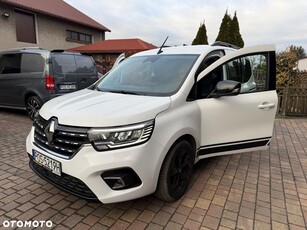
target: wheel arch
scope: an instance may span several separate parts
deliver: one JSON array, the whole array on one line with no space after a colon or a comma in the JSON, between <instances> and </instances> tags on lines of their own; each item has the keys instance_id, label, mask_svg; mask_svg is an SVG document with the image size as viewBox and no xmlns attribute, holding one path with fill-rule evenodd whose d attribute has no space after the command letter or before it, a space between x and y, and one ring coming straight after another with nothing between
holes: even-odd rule
<instances>
[{"instance_id":1,"label":"wheel arch","mask_svg":"<svg viewBox=\"0 0 307 230\"><path fill-rule=\"evenodd\" d=\"M192 157L193 162L189 162L192 164L195 163L196 156L196 141L192 135L188 134L184 134L176 139L167 151L164 157L161 162L159 169L158 178L156 183L155 194L157 197L163 200L168 201L172 201L178 199L171 195L174 192L170 192L169 188L167 184L168 184L166 177L168 178L168 173L166 173L169 169L170 165L172 164L173 160L171 160L174 156L174 151L176 152L180 149L180 146L178 150L178 146L188 143L193 152L192 153L194 157L194 160ZM183 190L183 194L185 193L188 185L185 185Z\"/></svg>"},{"instance_id":2,"label":"wheel arch","mask_svg":"<svg viewBox=\"0 0 307 230\"><path fill-rule=\"evenodd\" d=\"M26 103L28 99L29 98L33 96L35 96L39 98L41 101L41 97L35 92L33 91L29 91L25 93L24 98L24 104L26 107Z\"/></svg>"},{"instance_id":3,"label":"wheel arch","mask_svg":"<svg viewBox=\"0 0 307 230\"><path fill-rule=\"evenodd\" d=\"M191 146L193 148L195 160L197 156L197 142L194 136L190 134L183 134L176 138L175 137L175 141L173 141L171 145L166 149L166 153L165 155L164 153L162 158L161 156L160 163L156 169L158 173L157 172L157 177L155 181L155 189L156 191L157 187L158 184L161 171L162 165L173 146L174 146L181 141L187 141Z\"/></svg>"}]
</instances>

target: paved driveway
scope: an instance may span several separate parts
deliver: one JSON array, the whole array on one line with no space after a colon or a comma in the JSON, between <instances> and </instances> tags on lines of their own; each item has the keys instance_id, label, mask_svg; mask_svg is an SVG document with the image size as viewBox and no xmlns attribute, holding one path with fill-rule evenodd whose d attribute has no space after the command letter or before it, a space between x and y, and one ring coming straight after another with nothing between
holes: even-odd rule
<instances>
[{"instance_id":1,"label":"paved driveway","mask_svg":"<svg viewBox=\"0 0 307 230\"><path fill-rule=\"evenodd\" d=\"M194 170L193 179L189 192L180 200L174 203L166 203L161 201L153 196L149 196L132 201L121 203L104 205L99 203L91 203L61 191L36 176L28 167L28 159L25 148L25 140L32 123L26 115L19 112L0 109L0 228L9 221L48 221L52 221L54 229L164 229L254 229L306 229L307 217L307 119L276 119L273 139L269 151L240 154L213 158L199 162Z\"/></svg>"}]
</instances>

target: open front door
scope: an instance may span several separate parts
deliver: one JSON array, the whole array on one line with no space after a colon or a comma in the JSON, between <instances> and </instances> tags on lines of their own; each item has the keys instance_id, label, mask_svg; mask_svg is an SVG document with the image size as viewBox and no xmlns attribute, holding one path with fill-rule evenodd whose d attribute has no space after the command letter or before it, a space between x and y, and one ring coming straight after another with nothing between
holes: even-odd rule
<instances>
[{"instance_id":1,"label":"open front door","mask_svg":"<svg viewBox=\"0 0 307 230\"><path fill-rule=\"evenodd\" d=\"M244 48L228 54L212 64L199 75L197 81L197 103L201 112L201 145L199 149L199 155L201 159L209 156L243 152L265 149L269 144L272 134L277 104L277 95L275 89L276 72L275 65L275 47L272 45L261 46ZM217 96L212 92L215 88L217 83L224 80L229 80L241 83L240 93L237 95ZM213 93L216 96L212 98Z\"/></svg>"}]
</instances>

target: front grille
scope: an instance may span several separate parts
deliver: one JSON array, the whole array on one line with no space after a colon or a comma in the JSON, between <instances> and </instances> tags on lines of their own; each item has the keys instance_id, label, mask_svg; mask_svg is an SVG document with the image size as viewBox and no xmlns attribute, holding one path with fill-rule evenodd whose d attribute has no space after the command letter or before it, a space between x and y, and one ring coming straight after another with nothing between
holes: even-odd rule
<instances>
[{"instance_id":1,"label":"front grille","mask_svg":"<svg viewBox=\"0 0 307 230\"><path fill-rule=\"evenodd\" d=\"M58 125L57 126L54 131L52 141L48 141L45 131L46 126L48 125L48 121L39 116L34 122L35 131L34 136L34 140L35 144L51 153L55 153L59 156L65 158L71 158L78 152L82 145L90 143L87 136L87 132L89 128L74 127L70 126Z\"/></svg>"},{"instance_id":2,"label":"front grille","mask_svg":"<svg viewBox=\"0 0 307 230\"><path fill-rule=\"evenodd\" d=\"M74 177L69 175L62 172L61 176L59 176L46 169L39 165L34 162L30 156L30 160L29 164L31 168L36 174L54 185L59 188L67 192L80 197L84 199L91 200L98 200L97 196L91 191L87 185L80 180Z\"/></svg>"}]
</instances>

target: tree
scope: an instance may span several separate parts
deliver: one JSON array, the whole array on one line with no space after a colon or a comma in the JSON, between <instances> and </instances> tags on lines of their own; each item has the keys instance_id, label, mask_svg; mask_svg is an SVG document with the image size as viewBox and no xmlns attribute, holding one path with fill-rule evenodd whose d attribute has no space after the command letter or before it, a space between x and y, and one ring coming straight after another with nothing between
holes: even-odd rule
<instances>
[{"instance_id":1,"label":"tree","mask_svg":"<svg viewBox=\"0 0 307 230\"><path fill-rule=\"evenodd\" d=\"M200 26L196 36L192 43L192 45L198 45L203 44L207 45L208 43L207 33L205 25L205 21L203 21Z\"/></svg>"},{"instance_id":2,"label":"tree","mask_svg":"<svg viewBox=\"0 0 307 230\"><path fill-rule=\"evenodd\" d=\"M294 82L297 72L296 65L297 67L297 57L295 53L288 50L278 52L276 56L276 82L277 86L283 86L292 85Z\"/></svg>"},{"instance_id":3,"label":"tree","mask_svg":"<svg viewBox=\"0 0 307 230\"><path fill-rule=\"evenodd\" d=\"M289 51L292 52L296 55L297 59L298 60L303 58L306 57L306 53L303 47L302 46L298 46L292 45L288 47Z\"/></svg>"},{"instance_id":4,"label":"tree","mask_svg":"<svg viewBox=\"0 0 307 230\"><path fill-rule=\"evenodd\" d=\"M228 12L227 9L223 18L219 29L219 33L216 39L216 41L219 41L228 42L229 35L230 31L230 25L232 20L231 19L230 15L228 15Z\"/></svg>"},{"instance_id":5,"label":"tree","mask_svg":"<svg viewBox=\"0 0 307 230\"><path fill-rule=\"evenodd\" d=\"M230 38L232 42L231 44L233 44L241 48L244 47L244 42L240 33L239 24L236 12L235 13L230 26Z\"/></svg>"},{"instance_id":6,"label":"tree","mask_svg":"<svg viewBox=\"0 0 307 230\"><path fill-rule=\"evenodd\" d=\"M240 33L239 24L236 11L233 18L229 15L227 9L221 23L218 36L217 35L216 41L220 41L229 43L235 45L239 47L243 47L244 46L244 42Z\"/></svg>"}]
</instances>

